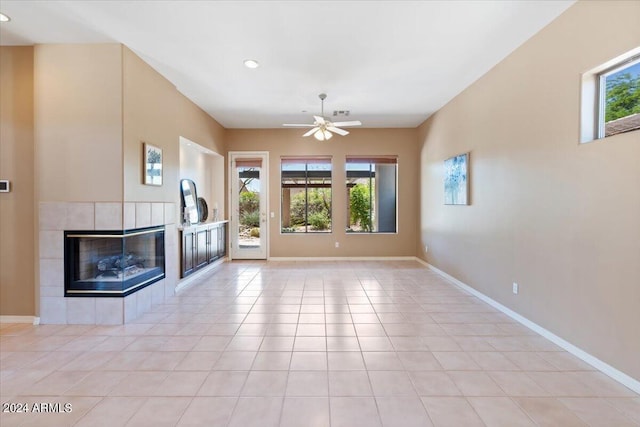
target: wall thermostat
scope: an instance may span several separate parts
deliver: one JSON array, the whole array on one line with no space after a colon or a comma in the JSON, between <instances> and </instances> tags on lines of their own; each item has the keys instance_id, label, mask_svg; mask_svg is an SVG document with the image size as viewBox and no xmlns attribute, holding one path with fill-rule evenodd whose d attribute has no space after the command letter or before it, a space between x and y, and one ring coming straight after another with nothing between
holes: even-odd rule
<instances>
[{"instance_id":1,"label":"wall thermostat","mask_svg":"<svg viewBox=\"0 0 640 427\"><path fill-rule=\"evenodd\" d=\"M0 192L10 192L10 181L8 180L0 180Z\"/></svg>"}]
</instances>

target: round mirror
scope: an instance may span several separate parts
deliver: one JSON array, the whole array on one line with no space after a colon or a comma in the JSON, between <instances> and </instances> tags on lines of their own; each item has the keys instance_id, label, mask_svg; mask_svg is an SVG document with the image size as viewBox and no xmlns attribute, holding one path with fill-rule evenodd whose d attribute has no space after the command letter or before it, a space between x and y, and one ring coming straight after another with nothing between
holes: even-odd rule
<instances>
[{"instance_id":1,"label":"round mirror","mask_svg":"<svg viewBox=\"0 0 640 427\"><path fill-rule=\"evenodd\" d=\"M197 197L197 204L199 215L199 220L200 222L204 222L207 220L208 216L208 205L205 199L201 197Z\"/></svg>"}]
</instances>

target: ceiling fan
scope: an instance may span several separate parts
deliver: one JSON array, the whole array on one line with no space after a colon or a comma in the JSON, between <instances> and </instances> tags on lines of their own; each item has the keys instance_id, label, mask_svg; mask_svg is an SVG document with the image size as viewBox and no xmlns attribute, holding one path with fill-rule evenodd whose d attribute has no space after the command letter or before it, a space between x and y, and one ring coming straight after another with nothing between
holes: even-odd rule
<instances>
[{"instance_id":1,"label":"ceiling fan","mask_svg":"<svg viewBox=\"0 0 640 427\"><path fill-rule=\"evenodd\" d=\"M286 127L310 127L311 129L302 136L305 137L312 135L318 140L321 141L329 140L333 136L332 132L344 136L348 135L349 132L339 127L359 126L363 124L359 121L331 122L324 117L324 101L328 95L321 93L319 97L321 101L321 116L313 115L315 120L313 124L282 124Z\"/></svg>"}]
</instances>

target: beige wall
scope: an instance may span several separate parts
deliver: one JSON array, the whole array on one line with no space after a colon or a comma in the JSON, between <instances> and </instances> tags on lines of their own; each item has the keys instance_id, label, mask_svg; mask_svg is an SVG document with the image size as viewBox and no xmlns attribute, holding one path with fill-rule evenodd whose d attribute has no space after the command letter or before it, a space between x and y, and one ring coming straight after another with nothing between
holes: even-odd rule
<instances>
[{"instance_id":1,"label":"beige wall","mask_svg":"<svg viewBox=\"0 0 640 427\"><path fill-rule=\"evenodd\" d=\"M34 47L2 47L0 53L1 69L1 125L0 179L11 179L14 187L12 193L0 195L2 202L0 209L0 263L0 315L38 315L37 293L39 278L38 251L38 210L41 202L175 202L179 207L179 135L185 135L217 153L224 154L224 128L187 99L173 86L128 49L120 44L93 44L89 45L38 45ZM163 148L165 171L163 187L142 185L142 141L151 143ZM178 264L178 249L174 244L171 263ZM177 239L177 230L169 230L172 235Z\"/></svg>"},{"instance_id":2,"label":"beige wall","mask_svg":"<svg viewBox=\"0 0 640 427\"><path fill-rule=\"evenodd\" d=\"M37 192L40 201L121 201L123 193L122 154L122 46L115 44L94 44L90 45L35 45L35 123Z\"/></svg>"},{"instance_id":3,"label":"beige wall","mask_svg":"<svg viewBox=\"0 0 640 427\"><path fill-rule=\"evenodd\" d=\"M420 241L416 252L441 269L636 379L640 379L640 305L640 130L587 144L579 145L580 74L640 45L640 2L579 2L419 127L421 171ZM471 206L443 206L443 159L467 151L471 152ZM511 294L512 281L520 284L520 295ZM430 248L425 257L424 244Z\"/></svg>"},{"instance_id":4,"label":"beige wall","mask_svg":"<svg viewBox=\"0 0 640 427\"><path fill-rule=\"evenodd\" d=\"M33 122L34 118L33 95L33 46L7 47L2 46L0 52L0 178L11 180L11 193L0 193L0 315L33 315L35 311L34 285L35 281L34 214L34 148Z\"/></svg>"},{"instance_id":5,"label":"beige wall","mask_svg":"<svg viewBox=\"0 0 640 427\"><path fill-rule=\"evenodd\" d=\"M224 128L185 97L167 80L126 47L123 47L123 114L124 166L124 201L152 201L179 202L180 156L179 136L182 136L219 154L224 154ZM163 149L163 185L159 187L144 185L142 173L143 152L142 145L145 141Z\"/></svg>"},{"instance_id":6,"label":"beige wall","mask_svg":"<svg viewBox=\"0 0 640 427\"><path fill-rule=\"evenodd\" d=\"M179 115L178 93L173 85L127 48L123 46L123 134L124 156L124 201L178 202L179 148ZM149 143L163 149L163 186L143 185L143 143Z\"/></svg>"},{"instance_id":7,"label":"beige wall","mask_svg":"<svg viewBox=\"0 0 640 427\"><path fill-rule=\"evenodd\" d=\"M180 145L180 179L191 179L196 185L197 196L204 199L207 203L209 210L209 216L207 221L213 220L213 209L218 207L218 218L224 218L224 209L225 194L224 187L225 163L223 155L213 154L209 152L204 152L200 146L183 139Z\"/></svg>"},{"instance_id":8,"label":"beige wall","mask_svg":"<svg viewBox=\"0 0 640 427\"><path fill-rule=\"evenodd\" d=\"M225 139L226 129L222 127L219 123L182 94L178 92L177 99L179 107L179 113L180 135L194 142L219 154L225 154Z\"/></svg>"},{"instance_id":9,"label":"beige wall","mask_svg":"<svg viewBox=\"0 0 640 427\"><path fill-rule=\"evenodd\" d=\"M212 201L212 184L213 180L212 175L212 156L205 153L192 145L180 144L180 179L191 179L196 185L197 196L205 199L208 203Z\"/></svg>"},{"instance_id":10,"label":"beige wall","mask_svg":"<svg viewBox=\"0 0 640 427\"><path fill-rule=\"evenodd\" d=\"M179 221L180 194L179 190L180 168L180 135L220 154L224 154L224 129L213 119L187 99L167 80L126 47L122 47L123 51L123 133L124 159L124 202L170 202L175 203L174 220ZM144 185L142 176L143 148L144 141L163 149L163 186ZM167 280L173 283L177 282L180 251L177 227L168 227L166 231L167 241L172 243L166 246L167 263L176 268L167 268Z\"/></svg>"},{"instance_id":11,"label":"beige wall","mask_svg":"<svg viewBox=\"0 0 640 427\"><path fill-rule=\"evenodd\" d=\"M303 131L296 129L275 129L241 130L229 129L227 133L227 150L232 151L269 151L269 199L270 211L275 213L275 218L269 219L270 245L270 256L277 257L415 256L418 201L417 186L419 153L416 141L416 129L353 129L347 137L337 136L327 142L319 142L311 137L301 138ZM333 191L332 200L333 232L329 234L280 234L280 157L292 155L330 155L333 159ZM398 188L398 234L346 234L346 186L345 155L398 155ZM336 240L341 245L335 249Z\"/></svg>"},{"instance_id":12,"label":"beige wall","mask_svg":"<svg viewBox=\"0 0 640 427\"><path fill-rule=\"evenodd\" d=\"M222 156L225 156L226 150L226 134L227 130L221 126L218 122L180 93L179 95L180 107L180 135L204 147L209 149ZM212 175L211 198L207 200L209 208L209 220L213 220L213 208L217 203L219 219L226 219L226 202L227 193L225 190L227 184L226 159L223 157L214 156L211 160Z\"/></svg>"}]
</instances>

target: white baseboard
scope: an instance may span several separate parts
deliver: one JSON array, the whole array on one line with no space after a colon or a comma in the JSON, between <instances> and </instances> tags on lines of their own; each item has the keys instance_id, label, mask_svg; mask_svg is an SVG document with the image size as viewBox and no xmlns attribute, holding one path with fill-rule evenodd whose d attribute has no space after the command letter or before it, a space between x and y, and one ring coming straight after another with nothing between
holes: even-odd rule
<instances>
[{"instance_id":1,"label":"white baseboard","mask_svg":"<svg viewBox=\"0 0 640 427\"><path fill-rule=\"evenodd\" d=\"M193 284L204 275L211 271L215 269L220 265L227 261L227 257L225 257L215 261L211 264L194 273L183 279L178 283L175 289L175 295L183 291L189 287Z\"/></svg>"},{"instance_id":2,"label":"white baseboard","mask_svg":"<svg viewBox=\"0 0 640 427\"><path fill-rule=\"evenodd\" d=\"M4 315L0 315L0 323L14 323L29 324L38 325L40 322L40 318L36 316L24 316Z\"/></svg>"},{"instance_id":3,"label":"white baseboard","mask_svg":"<svg viewBox=\"0 0 640 427\"><path fill-rule=\"evenodd\" d=\"M416 256L416 260L427 267L450 281L457 286L480 299L503 313L547 339L618 382L635 392L640 394L640 382L632 377L622 372L544 328L496 301L486 295L433 266Z\"/></svg>"},{"instance_id":4,"label":"white baseboard","mask_svg":"<svg viewBox=\"0 0 640 427\"><path fill-rule=\"evenodd\" d=\"M343 257L270 257L268 261L281 262L294 262L317 261L412 261L416 260L416 256L382 256L366 257L368 256L360 257L348 257Z\"/></svg>"}]
</instances>

